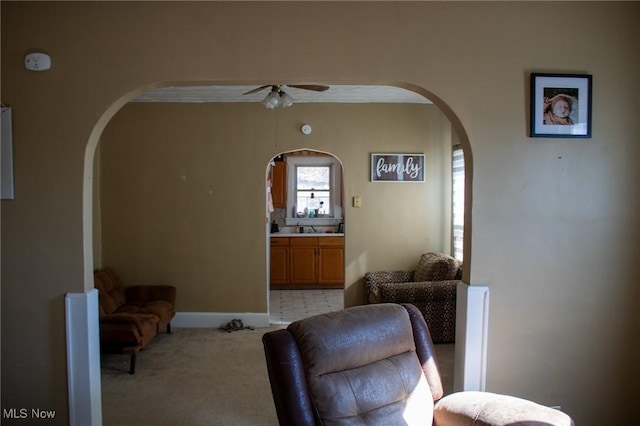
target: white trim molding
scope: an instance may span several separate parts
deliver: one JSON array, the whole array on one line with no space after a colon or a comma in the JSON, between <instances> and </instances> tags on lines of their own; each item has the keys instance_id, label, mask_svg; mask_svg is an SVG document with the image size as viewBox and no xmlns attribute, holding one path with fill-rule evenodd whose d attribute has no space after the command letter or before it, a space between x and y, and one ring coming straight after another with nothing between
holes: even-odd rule
<instances>
[{"instance_id":1,"label":"white trim molding","mask_svg":"<svg viewBox=\"0 0 640 426\"><path fill-rule=\"evenodd\" d=\"M454 391L486 391L486 374L488 333L489 299L490 292L487 286L461 284L457 288L457 297L455 361L454 386Z\"/></svg>"},{"instance_id":2,"label":"white trim molding","mask_svg":"<svg viewBox=\"0 0 640 426\"><path fill-rule=\"evenodd\" d=\"M65 298L67 349L67 367L69 402L69 425L74 426L102 426L100 354L98 304L98 292L95 288L84 293L68 293Z\"/></svg>"}]
</instances>

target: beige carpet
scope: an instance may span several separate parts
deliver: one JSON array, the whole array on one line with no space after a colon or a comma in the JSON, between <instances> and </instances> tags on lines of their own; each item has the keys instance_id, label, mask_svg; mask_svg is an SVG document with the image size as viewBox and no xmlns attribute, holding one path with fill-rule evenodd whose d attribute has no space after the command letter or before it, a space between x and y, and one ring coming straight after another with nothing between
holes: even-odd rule
<instances>
[{"instance_id":1,"label":"beige carpet","mask_svg":"<svg viewBox=\"0 0 640 426\"><path fill-rule=\"evenodd\" d=\"M227 333L214 329L195 328L174 328L172 335L160 334L138 355L136 375L128 375L129 355L102 355L102 388L103 422L104 426L170 426L181 425L185 426L208 425L261 426L278 425L268 380L261 339L263 333L283 326ZM451 391L454 345L436 345L446 393Z\"/></svg>"}]
</instances>

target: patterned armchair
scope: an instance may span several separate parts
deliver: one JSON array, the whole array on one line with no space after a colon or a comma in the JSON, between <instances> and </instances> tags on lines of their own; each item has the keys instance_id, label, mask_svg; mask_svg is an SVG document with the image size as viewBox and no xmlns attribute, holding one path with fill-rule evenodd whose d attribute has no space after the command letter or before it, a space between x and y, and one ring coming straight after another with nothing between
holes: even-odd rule
<instances>
[{"instance_id":1,"label":"patterned armchair","mask_svg":"<svg viewBox=\"0 0 640 426\"><path fill-rule=\"evenodd\" d=\"M457 288L462 276L462 264L453 257L440 253L430 252L422 255L415 270L376 271L365 274L367 303L410 303L416 306L423 314L427 323L434 343L451 343L455 342L456 300Z\"/></svg>"}]
</instances>

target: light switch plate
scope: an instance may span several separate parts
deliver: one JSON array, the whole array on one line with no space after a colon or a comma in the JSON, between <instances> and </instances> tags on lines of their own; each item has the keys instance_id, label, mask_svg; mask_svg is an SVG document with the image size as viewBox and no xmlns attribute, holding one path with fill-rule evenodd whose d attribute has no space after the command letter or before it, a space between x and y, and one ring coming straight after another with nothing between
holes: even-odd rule
<instances>
[{"instance_id":1,"label":"light switch plate","mask_svg":"<svg viewBox=\"0 0 640 426\"><path fill-rule=\"evenodd\" d=\"M352 202L353 200L353 207L358 208L359 208L362 206L361 197L359 196L354 196Z\"/></svg>"}]
</instances>

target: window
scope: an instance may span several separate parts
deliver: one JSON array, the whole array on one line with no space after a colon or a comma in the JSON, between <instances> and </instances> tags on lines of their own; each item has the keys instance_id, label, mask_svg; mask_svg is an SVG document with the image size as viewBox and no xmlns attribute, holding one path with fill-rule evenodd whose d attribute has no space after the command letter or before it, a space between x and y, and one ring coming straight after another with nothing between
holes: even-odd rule
<instances>
[{"instance_id":1,"label":"window","mask_svg":"<svg viewBox=\"0 0 640 426\"><path fill-rule=\"evenodd\" d=\"M342 169L338 160L330 156L287 156L287 168L288 184L286 224L291 225L302 224L335 225L341 221L342 217L341 187L342 177Z\"/></svg>"},{"instance_id":2,"label":"window","mask_svg":"<svg viewBox=\"0 0 640 426\"><path fill-rule=\"evenodd\" d=\"M297 212L306 214L308 218L331 216L331 166L296 166L296 202Z\"/></svg>"},{"instance_id":3,"label":"window","mask_svg":"<svg viewBox=\"0 0 640 426\"><path fill-rule=\"evenodd\" d=\"M463 244L464 222L464 203L465 181L465 167L463 150L461 145L454 145L452 159L452 201L453 249L455 259L463 260Z\"/></svg>"}]
</instances>

